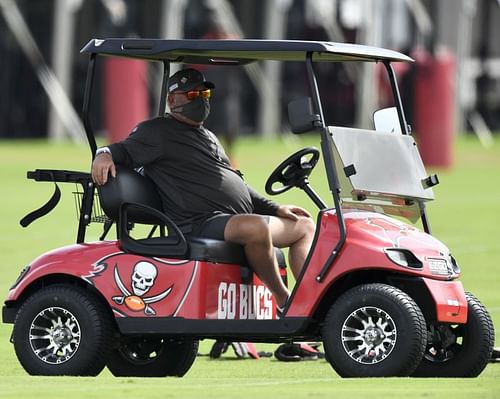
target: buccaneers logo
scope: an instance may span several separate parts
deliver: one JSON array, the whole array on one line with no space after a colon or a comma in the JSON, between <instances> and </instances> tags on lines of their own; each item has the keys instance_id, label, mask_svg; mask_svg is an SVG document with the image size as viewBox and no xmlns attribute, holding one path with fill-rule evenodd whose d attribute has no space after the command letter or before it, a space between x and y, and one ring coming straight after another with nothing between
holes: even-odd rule
<instances>
[{"instance_id":1,"label":"buccaneers logo","mask_svg":"<svg viewBox=\"0 0 500 399\"><path fill-rule=\"evenodd\" d=\"M146 315L155 315L156 312L149 304L157 302L165 298L171 291L172 287L169 288L157 295L149 297L143 297L153 286L158 273L157 269L152 263L145 261L139 261L134 267L133 273L131 278L132 282L132 288L134 295L131 294L121 279L117 266L114 267L114 279L123 296L113 296L111 300L120 305L125 304L130 310L138 312L143 310Z\"/></svg>"},{"instance_id":2,"label":"buccaneers logo","mask_svg":"<svg viewBox=\"0 0 500 399\"><path fill-rule=\"evenodd\" d=\"M93 264L93 269L86 275L81 277L92 284L115 305L113 309L115 314L123 317L144 315L161 317L178 316L182 315L185 310L185 303L197 274L198 262L186 260L175 260L155 258L146 258L136 255L117 252L100 259Z\"/></svg>"}]
</instances>

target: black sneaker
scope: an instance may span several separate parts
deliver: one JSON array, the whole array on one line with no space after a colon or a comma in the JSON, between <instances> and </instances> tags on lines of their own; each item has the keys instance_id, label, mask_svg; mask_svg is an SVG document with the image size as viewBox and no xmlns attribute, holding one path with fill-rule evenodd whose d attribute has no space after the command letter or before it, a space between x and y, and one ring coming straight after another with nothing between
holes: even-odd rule
<instances>
[{"instance_id":1,"label":"black sneaker","mask_svg":"<svg viewBox=\"0 0 500 399\"><path fill-rule=\"evenodd\" d=\"M213 345L209 353L209 357L213 359L215 359L219 358L222 354L226 352L228 348L228 343L226 342L217 340Z\"/></svg>"},{"instance_id":2,"label":"black sneaker","mask_svg":"<svg viewBox=\"0 0 500 399\"><path fill-rule=\"evenodd\" d=\"M307 343L293 343L291 344L283 344L278 347L274 353L274 355L278 360L287 362L307 360L316 360L324 358L324 354L320 352Z\"/></svg>"}]
</instances>

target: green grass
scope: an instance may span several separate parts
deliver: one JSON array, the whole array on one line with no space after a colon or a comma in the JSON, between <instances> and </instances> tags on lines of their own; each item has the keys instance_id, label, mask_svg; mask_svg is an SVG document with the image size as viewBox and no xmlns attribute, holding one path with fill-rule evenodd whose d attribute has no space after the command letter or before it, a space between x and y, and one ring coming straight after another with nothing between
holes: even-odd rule
<instances>
[{"instance_id":1,"label":"green grass","mask_svg":"<svg viewBox=\"0 0 500 399\"><path fill-rule=\"evenodd\" d=\"M1 324L0 329L0 398L49 398L70 396L74 399L86 398L122 398L215 397L219 398L274 397L331 397L342 398L373 397L440 398L447 395L457 398L500 398L500 364L490 364L478 379L413 379L405 378L346 380L340 379L326 362L281 363L273 359L237 360L230 352L220 360L212 361L201 355L183 379L157 379L113 378L106 370L98 378L44 378L27 376L15 357L12 345L8 342L12 326ZM437 200L427 207L434 235L448 245L461 265L463 285L481 300L489 310L496 326L500 326L500 141L498 137L491 149L483 149L473 137L462 137L455 144L455 165L450 170L437 170L442 183L434 189ZM34 182L25 178L26 171L37 168L57 168L73 170L89 170L89 151L85 145L49 144L44 141L0 141L0 180L2 187L0 214L2 233L0 240L0 296L5 297L11 284L21 269L35 257L47 250L74 242L76 234L76 215L71 192L75 187L61 184L63 195L60 205L50 214L25 230L17 223L28 212L42 205L51 195L54 184ZM269 172L290 153L305 145L319 145L314 138L288 137L282 140L260 141L245 138L236 143L236 159L248 182L261 192ZM296 203L315 213L315 208L300 190L293 190L276 199L281 203ZM327 202L331 203L320 163L311 179L314 188ZM97 239L100 226L91 227L88 240ZM204 341L200 353L208 353L212 341ZM259 349L274 350L274 345L258 345ZM497 330L497 346L500 341L500 332Z\"/></svg>"}]
</instances>

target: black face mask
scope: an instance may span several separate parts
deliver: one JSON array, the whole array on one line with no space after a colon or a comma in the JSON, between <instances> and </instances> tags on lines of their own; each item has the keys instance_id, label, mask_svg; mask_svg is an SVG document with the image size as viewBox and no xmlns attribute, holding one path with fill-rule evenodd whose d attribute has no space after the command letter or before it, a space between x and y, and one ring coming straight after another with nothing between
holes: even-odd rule
<instances>
[{"instance_id":1,"label":"black face mask","mask_svg":"<svg viewBox=\"0 0 500 399\"><path fill-rule=\"evenodd\" d=\"M208 99L203 98L199 97L186 104L175 107L171 109L171 110L176 112L197 123L201 123L206 120L210 112L210 104Z\"/></svg>"}]
</instances>

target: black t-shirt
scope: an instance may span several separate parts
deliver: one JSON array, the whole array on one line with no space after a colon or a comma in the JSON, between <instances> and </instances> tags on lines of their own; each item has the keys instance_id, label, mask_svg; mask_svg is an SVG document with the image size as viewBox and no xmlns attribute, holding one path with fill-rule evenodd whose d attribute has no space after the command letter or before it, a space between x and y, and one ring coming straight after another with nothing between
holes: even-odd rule
<instances>
[{"instance_id":1,"label":"black t-shirt","mask_svg":"<svg viewBox=\"0 0 500 399\"><path fill-rule=\"evenodd\" d=\"M133 167L144 166L145 173L156 185L162 199L164 211L186 233L210 217L218 213L237 214L259 213L260 214L275 215L278 205L258 194L243 181L240 173L231 167L227 156L215 135L203 127L193 127L178 121L169 115L140 123L124 141L109 146L114 162Z\"/></svg>"}]
</instances>

